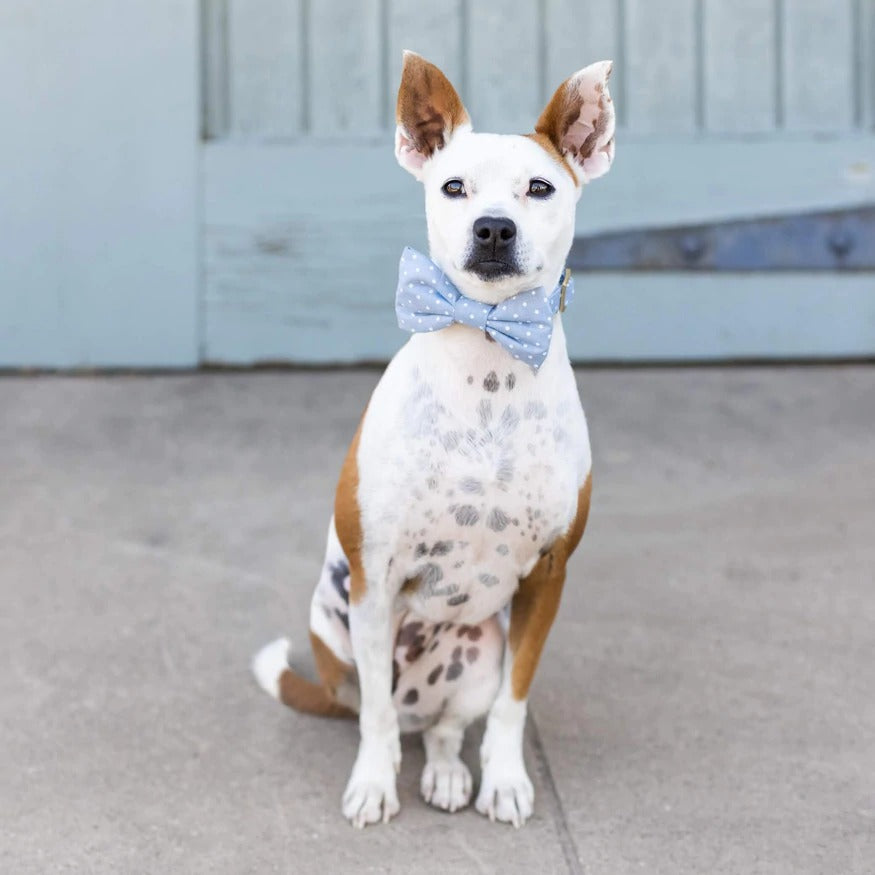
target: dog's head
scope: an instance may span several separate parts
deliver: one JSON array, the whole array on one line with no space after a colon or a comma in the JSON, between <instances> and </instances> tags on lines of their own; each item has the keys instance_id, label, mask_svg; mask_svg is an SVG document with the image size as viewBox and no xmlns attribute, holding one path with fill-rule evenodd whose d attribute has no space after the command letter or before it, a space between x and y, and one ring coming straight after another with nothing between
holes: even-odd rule
<instances>
[{"instance_id":1,"label":"dog's head","mask_svg":"<svg viewBox=\"0 0 875 875\"><path fill-rule=\"evenodd\" d=\"M469 116L453 86L439 69L412 52L405 52L397 106L396 156L400 164L424 184L430 253L449 278L468 295L491 304L536 285L552 288L561 274L573 238L576 204L585 183L607 172L614 157L615 112L606 84L613 65L608 61L595 63L577 72L558 88L529 135L503 135L473 132Z\"/></svg>"}]
</instances>

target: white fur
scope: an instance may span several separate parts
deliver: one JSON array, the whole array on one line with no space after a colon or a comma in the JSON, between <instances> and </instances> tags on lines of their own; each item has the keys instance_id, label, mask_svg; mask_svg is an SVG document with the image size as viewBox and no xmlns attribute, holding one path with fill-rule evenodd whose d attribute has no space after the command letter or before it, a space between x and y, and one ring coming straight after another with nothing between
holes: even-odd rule
<instances>
[{"instance_id":1,"label":"white fur","mask_svg":"<svg viewBox=\"0 0 875 875\"><path fill-rule=\"evenodd\" d=\"M506 644L506 609L520 581L575 517L579 492L592 467L588 432L566 348L561 315L555 316L551 348L537 375L478 330L459 324L437 332L413 335L390 363L373 394L362 425L357 457L364 596L354 604L345 596L337 563L346 561L331 520L324 569L311 606L311 628L344 661L354 663L360 686L360 747L343 799L343 813L357 827L391 818L399 809L394 775L400 764L400 730L423 728L427 759L420 786L427 802L450 812L467 805L472 791L470 772L459 757L465 726L490 709L481 754L483 773L476 807L490 818L521 826L531 814L534 793L521 755L526 706L511 695L512 656ZM398 161L424 184L430 256L465 296L493 304L538 285L552 291L561 276L574 233L575 206L582 190L577 179L537 142L524 137L474 133L467 124L448 132L445 146L426 159L401 129L395 138ZM487 282L465 269L475 219L485 215L511 218L516 226L516 275ZM279 661L284 662L287 643L276 642L258 655L252 668L263 687L276 696ZM410 621L428 628L428 656L410 655L398 643ZM607 81L608 65L589 66L568 81L598 102L597 83ZM584 181L606 171L614 152L606 134L597 162L576 169ZM527 195L531 178L546 179L556 189L547 200ZM462 676L459 639L476 625L476 638ZM451 177L463 180L468 197L447 198L441 188ZM594 128L591 113L583 111L571 137L583 137ZM458 675L429 681L432 670L455 660ZM419 585L402 593L402 586L413 579ZM397 688L392 694L394 654Z\"/></svg>"},{"instance_id":2,"label":"white fur","mask_svg":"<svg viewBox=\"0 0 875 875\"><path fill-rule=\"evenodd\" d=\"M391 742L387 745L381 740L363 735L357 758L343 797L342 808L344 814L357 829L373 823L386 822L401 809L395 784L395 775L400 763L400 753L393 753Z\"/></svg>"},{"instance_id":3,"label":"white fur","mask_svg":"<svg viewBox=\"0 0 875 875\"><path fill-rule=\"evenodd\" d=\"M343 813L357 828L380 821L387 821L400 809L395 784L395 775L400 766L401 758L399 722L391 691L392 671L392 649L396 624L392 609L394 593L400 585L386 571L374 579L364 598L355 604L350 603L349 617L351 642L357 668L361 694L359 721L361 739L358 754L343 799Z\"/></svg>"},{"instance_id":4,"label":"white fur","mask_svg":"<svg viewBox=\"0 0 875 875\"><path fill-rule=\"evenodd\" d=\"M370 699L371 709L362 729L362 747L351 781L344 810L354 823L374 821L391 809L395 782L385 752L398 728L391 721L387 674L392 610L406 610L430 622L479 623L507 606L521 578L531 570L543 549L570 526L576 512L578 493L592 466L588 434L565 344L560 315L556 316L550 352L538 373L514 361L501 346L474 329L456 325L438 332L414 335L392 360L371 398L361 432L357 459L366 597L350 611L352 646L362 685L363 720ZM423 168L431 256L467 296L492 303L539 284L552 289L560 276L573 235L575 202L580 191L568 173L537 144L525 138L461 132ZM491 818L521 825L531 813L533 792L521 757L525 704L513 702L506 682L495 702L483 748L483 781L477 807ZM523 275L488 283L462 269L474 219L486 213L511 217L517 225ZM457 808L468 801L463 769L450 757L430 759L423 777L423 796L442 807ZM550 199L537 202L524 196L532 176L548 179L557 189ZM439 191L446 177L464 178L470 197L450 200ZM422 583L413 593L395 597L404 581L418 577ZM379 752L364 774L365 749ZM452 547L447 554L431 555L438 544ZM360 801L382 793L383 803Z\"/></svg>"},{"instance_id":5,"label":"white fur","mask_svg":"<svg viewBox=\"0 0 875 875\"><path fill-rule=\"evenodd\" d=\"M540 286L552 291L561 273L574 231L574 211L581 189L562 166L536 142L524 136L477 133L464 129L454 135L447 146L424 165L420 175L425 188L427 226L431 256L452 281L468 296L489 303L495 303L521 291ZM472 223L484 214L510 218L517 226L517 257L524 274L496 281L481 280L462 268L471 242ZM557 189L549 199L532 198L527 193L531 178L543 178ZM448 198L441 190L444 183L451 178L463 179L467 193L466 198Z\"/></svg>"},{"instance_id":6,"label":"white fur","mask_svg":"<svg viewBox=\"0 0 875 875\"><path fill-rule=\"evenodd\" d=\"M522 826L533 811L534 790L525 768L522 751L527 706L525 701L516 701L511 694L510 684L511 660L506 658L503 668L501 686L490 711L481 748L481 784L476 803L477 810L491 819L510 823L517 827Z\"/></svg>"},{"instance_id":7,"label":"white fur","mask_svg":"<svg viewBox=\"0 0 875 875\"><path fill-rule=\"evenodd\" d=\"M279 679L282 673L288 666L287 660L290 643L287 638L279 638L259 650L253 659L251 665L252 672L259 686L275 699L279 699Z\"/></svg>"},{"instance_id":8,"label":"white fur","mask_svg":"<svg viewBox=\"0 0 875 875\"><path fill-rule=\"evenodd\" d=\"M420 787L422 795L426 802L440 809L453 812L466 806L469 802L473 787L471 773L459 755L463 740L464 725L447 732L432 727L423 734L427 760L421 778Z\"/></svg>"},{"instance_id":9,"label":"white fur","mask_svg":"<svg viewBox=\"0 0 875 875\"><path fill-rule=\"evenodd\" d=\"M508 603L520 579L532 569L542 549L568 528L576 512L578 492L591 468L587 430L558 317L550 352L537 375L473 329L457 326L432 334L415 335L394 359L372 396L359 443L359 503L365 540L364 563L376 579L392 561L392 574L399 582L424 574L426 584L405 598L408 608L429 621L481 622ZM417 546L424 541L430 550L435 543L452 542L452 550L447 556L417 556ZM494 393L486 391L483 384L493 373L500 386ZM453 605L449 600L469 596L463 604ZM509 374L513 375L514 389L506 389Z\"/></svg>"},{"instance_id":10,"label":"white fur","mask_svg":"<svg viewBox=\"0 0 875 875\"><path fill-rule=\"evenodd\" d=\"M335 590L331 580L336 565L341 562L348 569L347 561L337 536L333 514L329 525L325 555L322 571L311 601L310 618L310 628L334 653L341 661L351 664L353 659L350 637L347 630L337 620L335 610L346 612L348 599L342 599ZM348 592L348 573L346 584Z\"/></svg>"}]
</instances>

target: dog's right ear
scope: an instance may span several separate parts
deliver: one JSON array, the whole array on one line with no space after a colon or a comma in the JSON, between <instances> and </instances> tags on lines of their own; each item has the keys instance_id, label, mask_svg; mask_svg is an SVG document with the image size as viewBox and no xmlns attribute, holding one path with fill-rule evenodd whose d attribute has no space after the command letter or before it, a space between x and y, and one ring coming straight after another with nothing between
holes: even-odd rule
<instances>
[{"instance_id":1,"label":"dog's right ear","mask_svg":"<svg viewBox=\"0 0 875 875\"><path fill-rule=\"evenodd\" d=\"M400 165L410 172L418 179L422 179L422 167L437 151L445 146L455 131L466 126L470 129L470 118L455 89L440 69L413 52L405 51L396 111L397 125L395 143L395 154Z\"/></svg>"}]
</instances>

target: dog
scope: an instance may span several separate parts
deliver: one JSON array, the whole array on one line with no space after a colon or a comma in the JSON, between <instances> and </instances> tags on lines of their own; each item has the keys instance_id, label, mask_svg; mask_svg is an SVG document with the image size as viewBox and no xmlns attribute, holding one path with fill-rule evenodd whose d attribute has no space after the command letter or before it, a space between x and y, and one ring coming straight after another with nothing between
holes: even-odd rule
<instances>
[{"instance_id":1,"label":"dog","mask_svg":"<svg viewBox=\"0 0 875 875\"><path fill-rule=\"evenodd\" d=\"M532 815L534 792L523 759L523 735L530 684L558 607L568 559L583 534L591 500L591 456L587 426L568 356L560 313L571 292L564 266L574 234L575 207L585 184L607 172L614 158L615 111L608 89L611 61L596 62L574 74L558 88L529 135L475 134L463 103L442 71L418 55L405 51L397 103L396 158L424 187L430 257L405 250L396 302L400 324L412 332L376 386L342 466L321 575L312 598L309 634L319 682L310 681L289 666L286 638L266 645L252 661L257 682L272 696L303 712L339 717L359 715L360 745L342 801L342 812L355 827L387 821L400 810L396 787L401 732L422 731L426 757L420 788L426 803L450 812L466 807L472 795L472 775L460 756L465 729L486 714L481 753L482 776L475 809L492 819L520 826Z\"/></svg>"}]
</instances>

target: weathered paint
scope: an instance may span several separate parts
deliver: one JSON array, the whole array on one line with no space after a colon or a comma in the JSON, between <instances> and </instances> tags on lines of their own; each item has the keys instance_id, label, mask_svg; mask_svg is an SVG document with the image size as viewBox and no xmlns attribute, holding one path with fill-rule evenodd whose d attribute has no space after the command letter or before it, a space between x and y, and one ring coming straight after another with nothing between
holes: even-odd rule
<instances>
[{"instance_id":1,"label":"weathered paint","mask_svg":"<svg viewBox=\"0 0 875 875\"><path fill-rule=\"evenodd\" d=\"M396 166L388 141L368 146L305 144L269 147L212 143L205 152L206 354L209 361L243 363L256 361L341 362L386 359L406 338L396 327L393 304L398 258L403 246L426 247L421 188ZM577 298L564 319L572 359L609 360L868 355L875 353L875 281L871 273L846 276L777 273L742 276L637 273L576 274ZM606 179L585 188L578 211L578 233L593 234L613 229L668 226L730 219L734 217L860 205L875 199L875 163L871 141L863 137L822 142L816 150L804 141L687 143L682 180L664 169L677 162L677 144L644 140L624 144L620 136L615 169Z\"/></svg>"}]
</instances>

